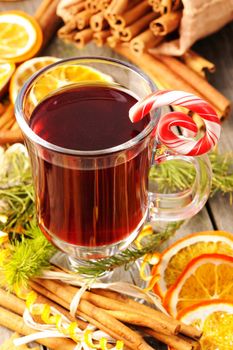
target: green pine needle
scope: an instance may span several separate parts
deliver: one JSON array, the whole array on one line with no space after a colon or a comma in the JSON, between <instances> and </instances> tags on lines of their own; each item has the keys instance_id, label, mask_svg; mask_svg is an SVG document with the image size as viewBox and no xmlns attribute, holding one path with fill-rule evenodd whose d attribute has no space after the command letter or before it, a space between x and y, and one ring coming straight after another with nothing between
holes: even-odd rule
<instances>
[{"instance_id":1,"label":"green pine needle","mask_svg":"<svg viewBox=\"0 0 233 350\"><path fill-rule=\"evenodd\" d=\"M50 266L49 260L52 257L56 250L49 242L42 233L36 224L31 224L26 235L21 237L21 241L16 238L12 240L10 246L7 248L8 252L7 256L0 270L4 284L6 283L9 288L18 287L26 287L27 283L29 279L40 275L42 271Z\"/></svg>"},{"instance_id":2,"label":"green pine needle","mask_svg":"<svg viewBox=\"0 0 233 350\"><path fill-rule=\"evenodd\" d=\"M179 221L179 222L168 224L167 228L162 232L153 232L149 237L145 243L143 248L137 248L133 246L125 250L120 253L113 256L95 261L88 261L85 266L81 266L76 269L77 273L85 275L87 277L98 277L105 273L106 271L110 271L117 267L125 266L125 270L133 263L138 259L142 257L146 254L154 252L161 244L175 234L179 227L182 225L183 221Z\"/></svg>"},{"instance_id":3,"label":"green pine needle","mask_svg":"<svg viewBox=\"0 0 233 350\"><path fill-rule=\"evenodd\" d=\"M153 167L150 172L150 179L156 183L156 186L159 192L166 193L182 191L190 187L190 185L194 182L195 178L195 171L193 165L190 163L179 160L171 160L160 164ZM230 200L232 203L233 189L233 152L222 154L217 153L219 152L213 152L209 154L209 158L211 163L213 175L212 179L211 196L215 195L218 191L223 194L227 194L230 196Z\"/></svg>"}]
</instances>

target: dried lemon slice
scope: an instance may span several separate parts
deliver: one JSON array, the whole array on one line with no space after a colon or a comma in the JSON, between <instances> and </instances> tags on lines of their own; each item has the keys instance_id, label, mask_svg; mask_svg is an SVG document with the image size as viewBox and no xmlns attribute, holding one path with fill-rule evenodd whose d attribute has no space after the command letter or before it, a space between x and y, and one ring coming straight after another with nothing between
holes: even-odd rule
<instances>
[{"instance_id":1,"label":"dried lemon slice","mask_svg":"<svg viewBox=\"0 0 233 350\"><path fill-rule=\"evenodd\" d=\"M11 11L0 13L0 58L8 61L9 62L22 62L34 56L39 50L42 44L42 31L39 25L33 17L21 11Z\"/></svg>"},{"instance_id":2,"label":"dried lemon slice","mask_svg":"<svg viewBox=\"0 0 233 350\"><path fill-rule=\"evenodd\" d=\"M15 68L15 64L13 63L8 62L4 61L0 61L0 96L4 93L8 85L9 81L11 77L14 72Z\"/></svg>"},{"instance_id":3,"label":"dried lemon slice","mask_svg":"<svg viewBox=\"0 0 233 350\"><path fill-rule=\"evenodd\" d=\"M233 257L221 254L203 254L196 258L192 259L178 278L173 286L168 291L164 300L164 305L171 315L175 316L184 309L200 302L216 299L228 300L232 298L233 292Z\"/></svg>"},{"instance_id":4,"label":"dried lemon slice","mask_svg":"<svg viewBox=\"0 0 233 350\"><path fill-rule=\"evenodd\" d=\"M111 77L95 69L88 66L83 65L79 65L65 64L67 65L57 66L46 72L39 77L35 83L32 89L30 94L30 98L34 105L38 104L40 101L50 93L70 84L73 84L83 82L111 82L113 81Z\"/></svg>"},{"instance_id":5,"label":"dried lemon slice","mask_svg":"<svg viewBox=\"0 0 233 350\"><path fill-rule=\"evenodd\" d=\"M36 57L29 60L21 64L16 70L10 82L10 89L9 87L11 103L12 102L14 104L19 91L28 78L29 78L36 72L42 68L59 60L58 58L49 56L44 56L40 57Z\"/></svg>"},{"instance_id":6,"label":"dried lemon slice","mask_svg":"<svg viewBox=\"0 0 233 350\"><path fill-rule=\"evenodd\" d=\"M183 322L187 324L195 326L204 332L200 340L201 350L232 350L233 346L233 301L224 301L219 299L206 302L203 302L186 309L179 315L179 319Z\"/></svg>"},{"instance_id":7,"label":"dried lemon slice","mask_svg":"<svg viewBox=\"0 0 233 350\"><path fill-rule=\"evenodd\" d=\"M161 276L161 278L155 286L154 291L162 297L164 297L167 291L175 282L189 262L194 258L202 254L207 254L218 253L233 256L233 234L222 231L205 231L192 234L179 240L162 252L159 263L155 265L152 272Z\"/></svg>"}]
</instances>

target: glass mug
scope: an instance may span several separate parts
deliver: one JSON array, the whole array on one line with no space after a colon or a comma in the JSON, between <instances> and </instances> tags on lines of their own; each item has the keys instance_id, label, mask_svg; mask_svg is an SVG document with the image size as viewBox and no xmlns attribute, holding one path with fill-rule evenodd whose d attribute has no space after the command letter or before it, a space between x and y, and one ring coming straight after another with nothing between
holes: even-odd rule
<instances>
[{"instance_id":1,"label":"glass mug","mask_svg":"<svg viewBox=\"0 0 233 350\"><path fill-rule=\"evenodd\" d=\"M147 125L139 134L127 141L114 147L97 150L81 150L65 148L49 142L37 135L30 126L30 120L32 113L39 103L31 98L32 91L40 78L58 67L62 68L68 65L76 66L80 65L93 68L103 73L122 89L126 89L139 100L157 89L151 80L135 67L127 63L112 59L96 57L74 58L61 60L39 71L24 86L16 100L16 117L24 136L31 161L36 200L36 207L39 226L48 239L61 250L76 260L97 259L113 255L125 248L134 240L142 228L145 222L158 223L183 220L191 217L203 207L208 197L211 183L211 170L207 156L191 157L175 154L158 143L154 131L160 117L160 110L150 113L150 119ZM196 171L195 181L187 190L180 193L163 194L158 192L151 182L150 188L148 177L151 166L168 160L178 159L192 164ZM88 82L81 82L80 86L88 85ZM64 84L68 86L71 82L67 80ZM54 93L49 91L48 97Z\"/></svg>"}]
</instances>

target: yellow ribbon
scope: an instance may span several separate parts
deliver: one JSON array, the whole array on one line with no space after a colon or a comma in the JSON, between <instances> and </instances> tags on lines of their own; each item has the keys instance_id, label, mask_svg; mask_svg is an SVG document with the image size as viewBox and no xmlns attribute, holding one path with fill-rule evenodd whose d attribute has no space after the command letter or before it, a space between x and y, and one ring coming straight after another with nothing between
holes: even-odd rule
<instances>
[{"instance_id":1,"label":"yellow ribbon","mask_svg":"<svg viewBox=\"0 0 233 350\"><path fill-rule=\"evenodd\" d=\"M50 305L46 304L36 304L37 294L33 291L28 292L26 298L24 293L26 292L22 293L23 299L26 299L26 306L29 311L32 315L39 315L44 323L50 325L54 325L59 332L75 341L77 343L84 341L87 346L93 349L108 350L108 345L107 347L108 342L106 338L102 337L97 343L93 343L93 332L89 329L85 329L82 334L78 335L76 331L80 331L77 322L72 322L66 327L62 326L62 314L54 314L53 310L51 309ZM114 350L123 350L124 344L122 341L117 341ZM19 289L18 292L19 295Z\"/></svg>"}]
</instances>

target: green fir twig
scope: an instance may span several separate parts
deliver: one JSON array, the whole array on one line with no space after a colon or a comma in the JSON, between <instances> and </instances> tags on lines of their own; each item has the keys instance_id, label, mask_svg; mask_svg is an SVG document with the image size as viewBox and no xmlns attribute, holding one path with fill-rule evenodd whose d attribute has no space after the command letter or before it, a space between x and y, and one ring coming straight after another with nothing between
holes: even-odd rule
<instances>
[{"instance_id":1,"label":"green fir twig","mask_svg":"<svg viewBox=\"0 0 233 350\"><path fill-rule=\"evenodd\" d=\"M77 268L77 272L86 276L92 277L96 277L100 276L107 271L110 271L117 267L125 266L125 270L133 263L138 259L142 257L146 254L154 252L158 247L160 245L165 241L175 234L175 233L179 228L184 221L174 222L175 223L168 224L167 228L162 232L154 232L148 237L147 241L142 248L131 247L125 250L120 253L110 257L98 260L94 262L92 261L86 263L85 266L81 266Z\"/></svg>"},{"instance_id":2,"label":"green fir twig","mask_svg":"<svg viewBox=\"0 0 233 350\"><path fill-rule=\"evenodd\" d=\"M166 193L173 192L182 191L190 187L190 185L194 182L195 178L195 170L192 164L190 163L179 160L171 160L158 165L151 168L150 175L150 180L155 181L159 192ZM217 193L228 194L230 197L230 201L232 204L233 188L233 152L222 154L220 154L216 151L209 154L209 158L211 163L212 171L213 175L212 178L211 197Z\"/></svg>"},{"instance_id":3,"label":"green fir twig","mask_svg":"<svg viewBox=\"0 0 233 350\"><path fill-rule=\"evenodd\" d=\"M41 275L42 271L50 267L50 258L56 253L56 248L47 240L38 227L35 221L27 225L27 229L25 231L25 235L21 235L21 239L13 238L10 241L0 253L0 260L1 264L0 270L1 280L2 284L7 285L9 289L26 287L29 280L31 278Z\"/></svg>"}]
</instances>

